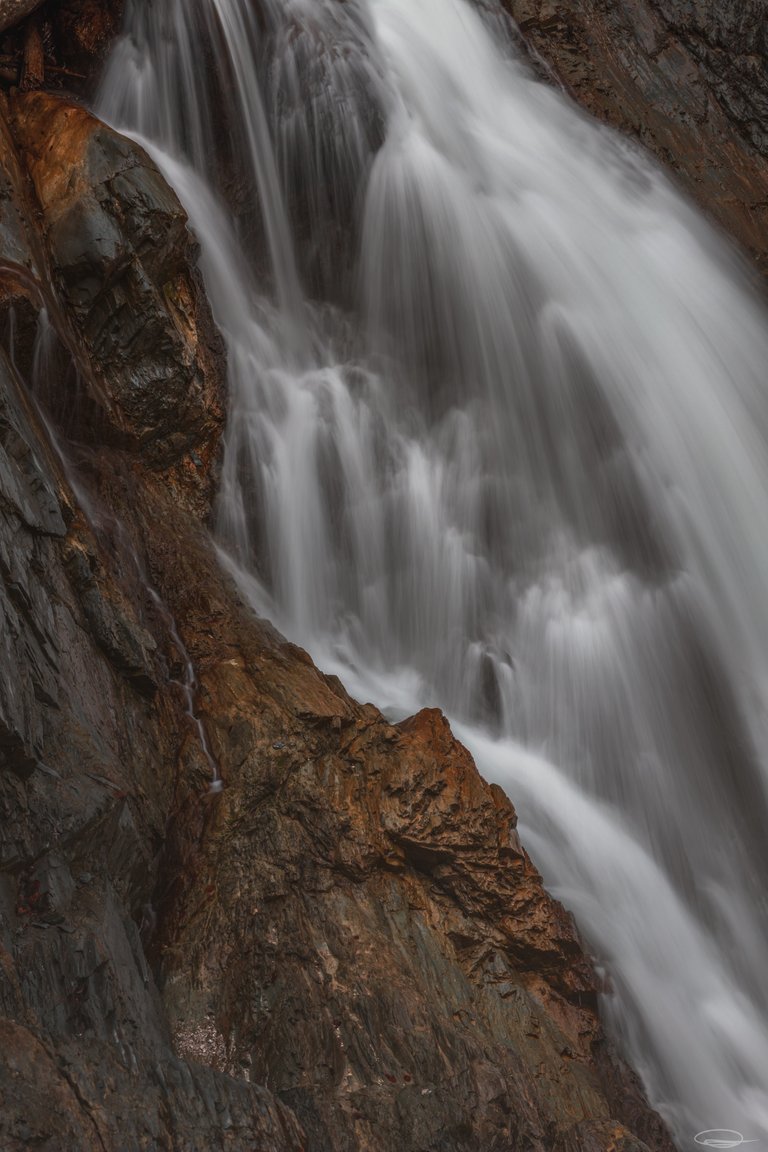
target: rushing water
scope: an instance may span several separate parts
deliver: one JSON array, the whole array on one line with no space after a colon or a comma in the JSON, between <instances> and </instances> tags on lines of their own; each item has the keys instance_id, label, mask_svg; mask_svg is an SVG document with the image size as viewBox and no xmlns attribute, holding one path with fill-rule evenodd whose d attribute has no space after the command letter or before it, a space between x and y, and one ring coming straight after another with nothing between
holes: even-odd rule
<instances>
[{"instance_id":1,"label":"rushing water","mask_svg":"<svg viewBox=\"0 0 768 1152\"><path fill-rule=\"evenodd\" d=\"M354 690L396 713L435 703L447 709L485 774L505 785L518 807L525 840L551 886L573 911L613 984L605 1015L685 1148L702 1129L732 1128L755 1140L768 1139L768 914L766 896L768 757L768 400L768 326L739 261L641 152L580 114L558 91L535 80L521 56L515 29L492 0L461 0L128 0L127 31L113 55L99 100L102 114L146 144L185 203L201 245L207 289L229 349L231 404L218 512L220 550L253 602Z\"/></svg>"}]
</instances>

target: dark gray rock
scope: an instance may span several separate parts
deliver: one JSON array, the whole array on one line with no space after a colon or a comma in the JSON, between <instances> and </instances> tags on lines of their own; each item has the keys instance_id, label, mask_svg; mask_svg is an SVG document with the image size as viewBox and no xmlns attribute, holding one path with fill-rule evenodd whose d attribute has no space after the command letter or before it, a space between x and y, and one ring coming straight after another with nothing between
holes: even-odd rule
<instances>
[{"instance_id":1,"label":"dark gray rock","mask_svg":"<svg viewBox=\"0 0 768 1152\"><path fill-rule=\"evenodd\" d=\"M43 451L32 447L35 442L13 368L0 350L0 667L4 670L0 677L0 766L27 776L34 768L43 744L43 712L58 705L59 647L49 589L41 578L54 539L64 537L65 525Z\"/></svg>"},{"instance_id":2,"label":"dark gray rock","mask_svg":"<svg viewBox=\"0 0 768 1152\"><path fill-rule=\"evenodd\" d=\"M121 442L135 445L154 464L168 468L194 452L199 457L216 437L222 418L220 387L222 351L195 266L196 250L183 210L144 151L92 118L85 110L45 93L29 93L12 103L15 138L25 158L44 217L48 252L58 294L87 357L93 397L107 410L107 424L91 430L97 439L111 433Z\"/></svg>"}]
</instances>

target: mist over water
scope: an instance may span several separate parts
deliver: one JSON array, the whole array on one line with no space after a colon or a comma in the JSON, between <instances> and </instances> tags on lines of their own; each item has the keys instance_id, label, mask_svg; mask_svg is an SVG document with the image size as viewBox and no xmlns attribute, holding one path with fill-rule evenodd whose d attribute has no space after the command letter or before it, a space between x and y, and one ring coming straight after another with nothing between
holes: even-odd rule
<instances>
[{"instance_id":1,"label":"mist over water","mask_svg":"<svg viewBox=\"0 0 768 1152\"><path fill-rule=\"evenodd\" d=\"M505 786L519 809L523 839L552 889L572 911L614 989L603 1001L606 1018L684 1148L703 1129L733 1128L753 1140L768 1139L767 705L768 701L768 325L745 271L730 249L636 147L592 122L528 70L513 27L496 4L453 0L167 0L160 6L129 0L125 35L115 50L100 96L100 113L146 145L185 205L201 245L201 266L229 354L230 411L216 520L221 555L251 602L356 693L401 716L425 704L444 707L484 774Z\"/></svg>"}]
</instances>

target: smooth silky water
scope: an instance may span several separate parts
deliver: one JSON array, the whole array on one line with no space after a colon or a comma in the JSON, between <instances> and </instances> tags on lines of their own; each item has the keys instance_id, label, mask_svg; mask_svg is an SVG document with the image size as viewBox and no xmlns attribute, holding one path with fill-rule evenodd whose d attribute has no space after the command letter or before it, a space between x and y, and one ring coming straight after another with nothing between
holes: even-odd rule
<instances>
[{"instance_id":1,"label":"smooth silky water","mask_svg":"<svg viewBox=\"0 0 768 1152\"><path fill-rule=\"evenodd\" d=\"M553 891L572 911L612 986L602 1005L608 1024L684 1148L704 1129L732 1128L748 1139L768 1141L768 913L766 895L768 760L768 425L766 317L739 259L637 148L587 119L555 89L536 80L521 55L515 28L495 4L447 0L129 0L125 35L115 49L99 99L100 114L146 146L182 199L201 245L201 267L229 353L230 410L217 513L219 553L252 603L357 693L399 716L428 704L444 707L486 776L506 786L519 811L523 838Z\"/></svg>"}]
</instances>

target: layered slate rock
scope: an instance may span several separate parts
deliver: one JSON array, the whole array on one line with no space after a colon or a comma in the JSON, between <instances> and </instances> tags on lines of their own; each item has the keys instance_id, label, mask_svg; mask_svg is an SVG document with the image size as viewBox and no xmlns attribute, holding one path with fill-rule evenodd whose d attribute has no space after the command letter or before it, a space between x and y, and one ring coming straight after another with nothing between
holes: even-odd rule
<instances>
[{"instance_id":1,"label":"layered slate rock","mask_svg":"<svg viewBox=\"0 0 768 1152\"><path fill-rule=\"evenodd\" d=\"M43 449L36 445L28 411L18 392L18 382L6 356L0 352L0 505L4 511L0 523L0 664L6 671L0 679L0 757L7 768L24 778L34 770L44 742L43 711L58 704L59 643L50 589L40 575L50 561L54 543L65 536L65 525L56 495L41 458Z\"/></svg>"},{"instance_id":2,"label":"layered slate rock","mask_svg":"<svg viewBox=\"0 0 768 1152\"><path fill-rule=\"evenodd\" d=\"M3 208L8 238L1 271L6 358L0 363L0 611L6 648L0 681L0 1148L105 1149L422 1152L667 1150L669 1139L600 1029L595 978L569 915L547 895L517 836L515 812L502 792L486 784L440 714L429 711L395 727L370 706L362 706L245 607L220 565L203 524L221 429L221 375L182 211L146 156L77 108L47 95L14 97L4 168L17 173ZM35 320L42 308L55 329L63 367L44 398L30 390ZM224 781L224 792L211 794L211 766L182 688L190 658L199 682L193 703ZM132 328L134 308L147 320L144 340Z\"/></svg>"}]
</instances>

